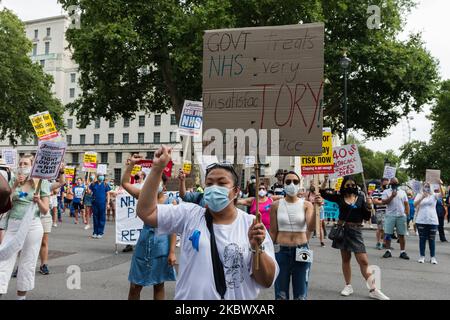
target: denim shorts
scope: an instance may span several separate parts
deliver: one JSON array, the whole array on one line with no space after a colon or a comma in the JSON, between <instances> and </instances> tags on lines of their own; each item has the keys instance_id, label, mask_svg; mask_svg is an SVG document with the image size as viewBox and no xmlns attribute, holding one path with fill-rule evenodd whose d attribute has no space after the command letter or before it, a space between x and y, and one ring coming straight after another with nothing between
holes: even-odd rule
<instances>
[{"instance_id":1,"label":"denim shorts","mask_svg":"<svg viewBox=\"0 0 450 320\"><path fill-rule=\"evenodd\" d=\"M394 232L394 228L395 226L398 235L402 235L402 236L406 235L407 231L407 219L406 215L398 216L396 216L386 215L385 220L384 230L386 235L387 234L392 235Z\"/></svg>"}]
</instances>

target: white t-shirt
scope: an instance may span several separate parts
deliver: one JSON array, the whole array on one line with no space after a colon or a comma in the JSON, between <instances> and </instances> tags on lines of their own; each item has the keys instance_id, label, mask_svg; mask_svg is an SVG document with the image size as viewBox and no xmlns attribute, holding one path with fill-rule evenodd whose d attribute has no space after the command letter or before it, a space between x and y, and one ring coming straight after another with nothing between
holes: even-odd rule
<instances>
[{"instance_id":1,"label":"white t-shirt","mask_svg":"<svg viewBox=\"0 0 450 320\"><path fill-rule=\"evenodd\" d=\"M405 206L404 202L408 202L407 193L403 190L399 189L398 188L396 197L388 204L386 206L386 215L395 216L401 216L405 215ZM389 199L392 193L392 189L387 189L383 191L382 195L382 199L384 200Z\"/></svg>"},{"instance_id":2,"label":"white t-shirt","mask_svg":"<svg viewBox=\"0 0 450 320\"><path fill-rule=\"evenodd\" d=\"M206 224L205 209L195 204L184 202L176 206L172 205L158 205L157 220L157 234L169 234L176 233L181 234L181 249L179 273L177 278L175 300L220 300L221 298L215 287L211 254L210 239L210 234ZM253 221L254 217L237 208L238 214L234 222L229 225L213 225L217 247L223 265L227 287L225 300L251 300L256 299L262 287L251 277L252 271L252 254L249 250L250 245L248 237L248 231ZM265 251L272 259L276 266L275 280L279 272L279 268L275 259L273 243L267 231L264 243ZM200 231L199 250L194 249L193 244L189 239L196 229Z\"/></svg>"},{"instance_id":3,"label":"white t-shirt","mask_svg":"<svg viewBox=\"0 0 450 320\"><path fill-rule=\"evenodd\" d=\"M421 201L418 208L416 208L416 213L418 209L420 211L417 213L416 224L420 224L439 225L439 222L436 209L436 205L438 196L437 194L431 194L425 198ZM422 198L422 192L416 196L415 201L416 201Z\"/></svg>"}]
</instances>

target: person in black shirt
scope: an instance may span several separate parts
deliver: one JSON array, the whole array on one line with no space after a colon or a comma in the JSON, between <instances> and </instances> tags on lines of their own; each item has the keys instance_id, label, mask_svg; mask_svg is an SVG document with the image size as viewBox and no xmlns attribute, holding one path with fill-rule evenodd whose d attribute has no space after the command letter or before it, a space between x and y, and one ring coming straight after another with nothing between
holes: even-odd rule
<instances>
[{"instance_id":1,"label":"person in black shirt","mask_svg":"<svg viewBox=\"0 0 450 320\"><path fill-rule=\"evenodd\" d=\"M372 280L371 272L368 269L369 263L362 235L361 228L363 220L369 220L371 216L371 208L372 200L368 197L367 202L363 194L359 193L357 184L353 178L349 176L344 177L339 194L331 194L326 192L325 188L328 178L326 175L320 193L321 197L327 200L338 204L340 211L338 224L344 225L344 239L340 241L333 240L332 247L340 250L342 259L342 268L346 284L345 288L342 290L341 295L348 296L352 294L353 290L351 284L351 253L353 252L360 267L361 272L366 281L370 289L369 296L372 298L382 300L390 300L377 288Z\"/></svg>"},{"instance_id":2,"label":"person in black shirt","mask_svg":"<svg viewBox=\"0 0 450 320\"><path fill-rule=\"evenodd\" d=\"M286 194L284 190L284 184L283 182L284 176L287 172L287 171L282 169L278 169L275 175L276 179L277 177L277 182L274 183L271 188L275 195L281 195L285 196Z\"/></svg>"}]
</instances>

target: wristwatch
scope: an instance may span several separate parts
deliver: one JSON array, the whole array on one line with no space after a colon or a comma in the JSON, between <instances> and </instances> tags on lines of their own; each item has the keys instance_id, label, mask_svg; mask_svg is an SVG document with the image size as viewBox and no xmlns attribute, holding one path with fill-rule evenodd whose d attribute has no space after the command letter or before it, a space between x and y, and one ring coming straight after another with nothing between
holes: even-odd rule
<instances>
[{"instance_id":1,"label":"wristwatch","mask_svg":"<svg viewBox=\"0 0 450 320\"><path fill-rule=\"evenodd\" d=\"M259 248L259 252L261 253L265 252L265 248L264 245L260 245ZM254 254L258 251L254 250L250 245L249 250L250 252Z\"/></svg>"}]
</instances>

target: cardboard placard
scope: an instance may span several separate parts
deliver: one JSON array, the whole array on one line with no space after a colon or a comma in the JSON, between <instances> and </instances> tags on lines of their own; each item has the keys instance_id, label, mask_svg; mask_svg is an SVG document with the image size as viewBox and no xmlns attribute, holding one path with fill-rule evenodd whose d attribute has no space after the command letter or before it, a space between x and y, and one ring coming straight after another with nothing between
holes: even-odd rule
<instances>
[{"instance_id":1,"label":"cardboard placard","mask_svg":"<svg viewBox=\"0 0 450 320\"><path fill-rule=\"evenodd\" d=\"M51 140L58 137L59 135L52 118L48 111L46 111L34 115L28 116L31 122L39 140Z\"/></svg>"},{"instance_id":2,"label":"cardboard placard","mask_svg":"<svg viewBox=\"0 0 450 320\"><path fill-rule=\"evenodd\" d=\"M66 148L66 142L40 141L37 151L34 163L32 168L31 177L39 179L53 180L57 178L59 174L61 163L63 161Z\"/></svg>"},{"instance_id":3,"label":"cardboard placard","mask_svg":"<svg viewBox=\"0 0 450 320\"><path fill-rule=\"evenodd\" d=\"M95 152L85 152L83 158L83 168L87 169L88 172L92 172L88 170L90 169L93 169L95 173L96 172L97 166L97 153Z\"/></svg>"},{"instance_id":4,"label":"cardboard placard","mask_svg":"<svg viewBox=\"0 0 450 320\"><path fill-rule=\"evenodd\" d=\"M116 200L116 207L115 230L116 235L115 240L116 244L134 245L136 244L143 226L142 220L137 216L136 211L137 200L127 193L125 192L117 195Z\"/></svg>"},{"instance_id":5,"label":"cardboard placard","mask_svg":"<svg viewBox=\"0 0 450 320\"><path fill-rule=\"evenodd\" d=\"M329 174L334 172L334 160L332 150L332 138L331 129L327 128L323 128L322 145L322 154L319 156L301 156L301 169L302 175L325 174Z\"/></svg>"},{"instance_id":6,"label":"cardboard placard","mask_svg":"<svg viewBox=\"0 0 450 320\"><path fill-rule=\"evenodd\" d=\"M421 192L422 188L422 183L419 181L415 180L411 180L408 184L411 188L415 194L419 194Z\"/></svg>"},{"instance_id":7,"label":"cardboard placard","mask_svg":"<svg viewBox=\"0 0 450 320\"><path fill-rule=\"evenodd\" d=\"M324 214L324 218L327 219L335 219L337 222L339 215L339 206L337 203L326 200L324 200L324 206L323 204Z\"/></svg>"},{"instance_id":8,"label":"cardboard placard","mask_svg":"<svg viewBox=\"0 0 450 320\"><path fill-rule=\"evenodd\" d=\"M426 176L425 181L430 183L431 184L439 184L441 179L440 180L441 171L439 170L426 169Z\"/></svg>"},{"instance_id":9,"label":"cardboard placard","mask_svg":"<svg viewBox=\"0 0 450 320\"><path fill-rule=\"evenodd\" d=\"M6 148L8 149L2 149L2 158L5 162L5 164L9 166L11 168L16 168L17 166L17 151L18 150Z\"/></svg>"},{"instance_id":10,"label":"cardboard placard","mask_svg":"<svg viewBox=\"0 0 450 320\"><path fill-rule=\"evenodd\" d=\"M97 174L102 174L106 175L107 173L107 165L105 164L98 164L97 169Z\"/></svg>"},{"instance_id":11,"label":"cardboard placard","mask_svg":"<svg viewBox=\"0 0 450 320\"><path fill-rule=\"evenodd\" d=\"M183 135L190 136L197 136L201 135L202 124L203 120L203 113L202 102L193 101L185 100L179 124L178 132Z\"/></svg>"},{"instance_id":12,"label":"cardboard placard","mask_svg":"<svg viewBox=\"0 0 450 320\"><path fill-rule=\"evenodd\" d=\"M384 178L390 179L395 178L396 172L396 168L394 167L389 166L385 166L384 170L383 177Z\"/></svg>"},{"instance_id":13,"label":"cardboard placard","mask_svg":"<svg viewBox=\"0 0 450 320\"><path fill-rule=\"evenodd\" d=\"M323 111L322 113L324 58L324 23L319 23L279 26L210 30L206 31L203 40L203 131L213 128L218 129L225 134L225 129L279 129L279 156L313 155L320 155L322 151L321 144ZM274 155L269 149L271 144L267 142L269 154Z\"/></svg>"},{"instance_id":14,"label":"cardboard placard","mask_svg":"<svg viewBox=\"0 0 450 320\"><path fill-rule=\"evenodd\" d=\"M343 177L347 175L352 175L363 172L363 168L359 154L357 145L351 144L353 145L347 145L334 148L333 152L334 162L334 174L329 176L334 178Z\"/></svg>"}]
</instances>

